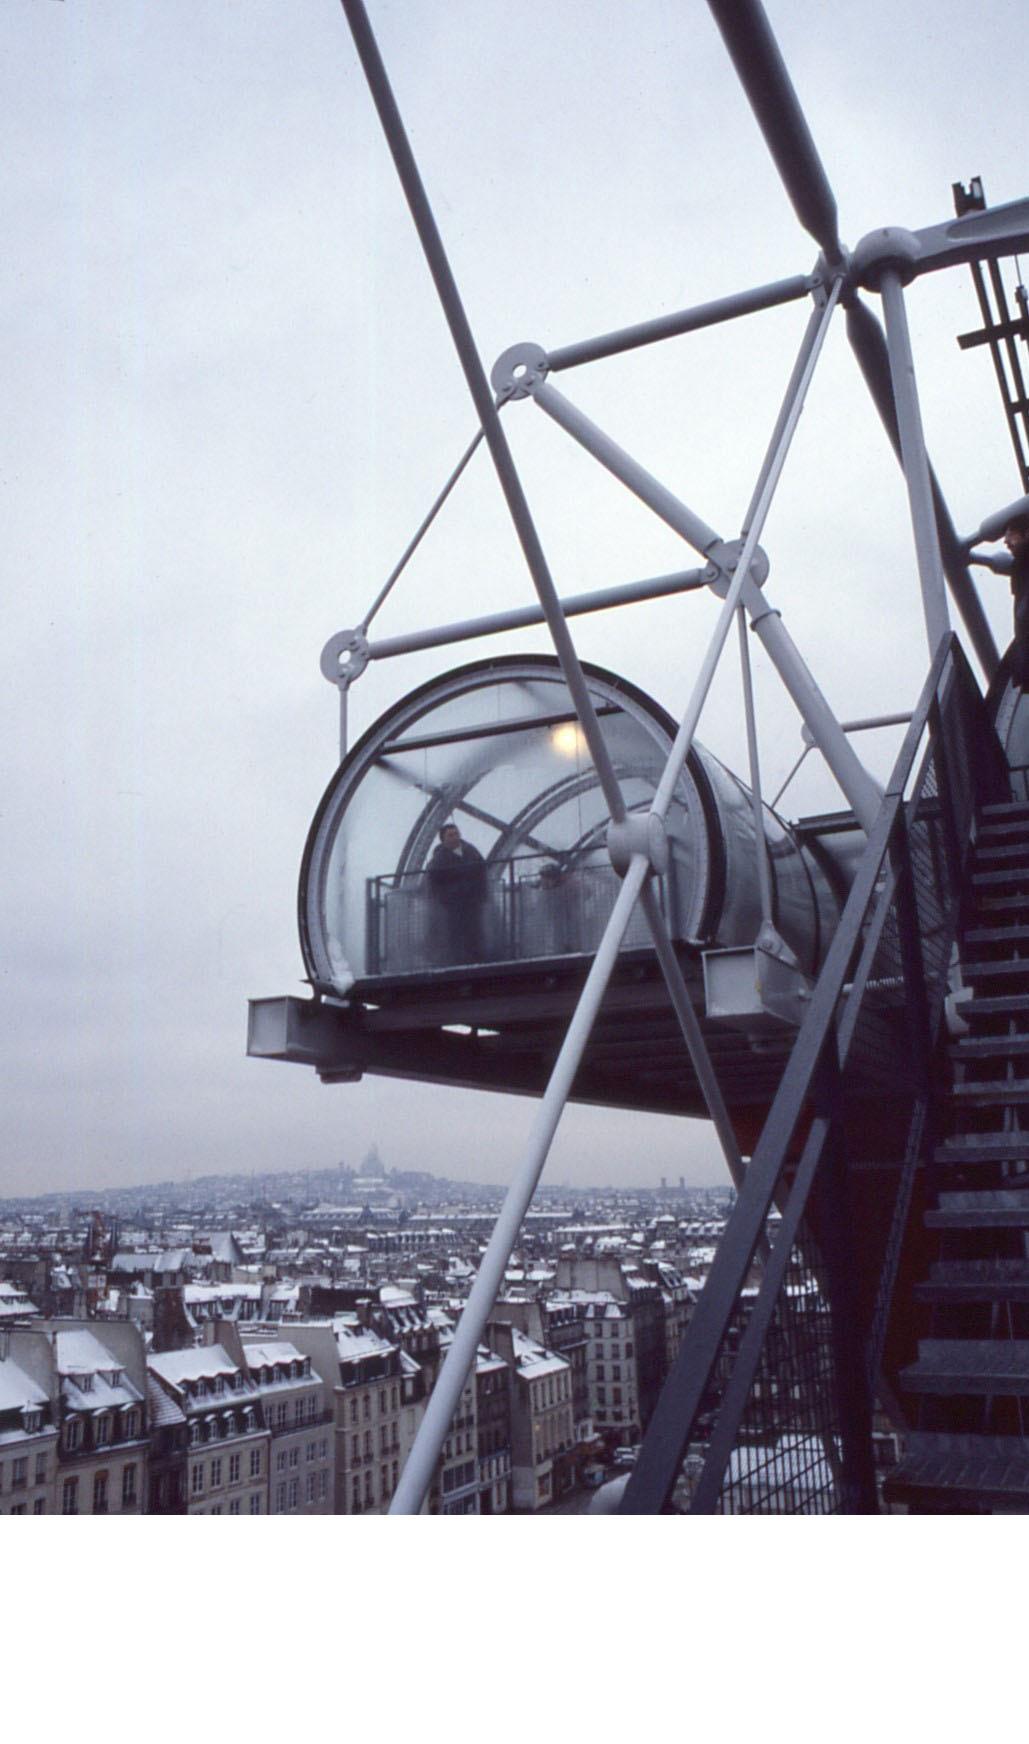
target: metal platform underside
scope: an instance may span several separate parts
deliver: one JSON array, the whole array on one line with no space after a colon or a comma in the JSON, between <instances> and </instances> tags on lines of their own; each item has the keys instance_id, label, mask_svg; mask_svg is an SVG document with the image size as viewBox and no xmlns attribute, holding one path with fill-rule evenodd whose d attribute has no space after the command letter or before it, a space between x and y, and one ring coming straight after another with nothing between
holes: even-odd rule
<instances>
[{"instance_id":1,"label":"metal platform underside","mask_svg":"<svg viewBox=\"0 0 1029 1744\"><path fill-rule=\"evenodd\" d=\"M249 1054L313 1065L325 1082L352 1081L366 1073L518 1094L542 1095L590 966L583 958L549 959L537 963L493 964L356 983L347 1001L289 998L252 1002ZM707 1117L707 1110L659 967L651 951L623 951L575 1081L571 1099L602 1106ZM705 1016L701 954L696 949L679 946L679 960L722 1090L734 1115L756 1117L769 1107L797 1035L789 1024L770 1022L757 1034ZM869 1070L869 1093L886 1088L881 1070Z\"/></svg>"}]
</instances>

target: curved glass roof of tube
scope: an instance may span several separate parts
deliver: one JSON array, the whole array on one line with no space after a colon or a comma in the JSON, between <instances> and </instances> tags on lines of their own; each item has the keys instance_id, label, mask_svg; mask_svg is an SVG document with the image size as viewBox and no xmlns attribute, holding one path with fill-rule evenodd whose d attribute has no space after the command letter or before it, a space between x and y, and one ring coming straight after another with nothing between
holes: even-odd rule
<instances>
[{"instance_id":1,"label":"curved glass roof of tube","mask_svg":"<svg viewBox=\"0 0 1029 1744\"><path fill-rule=\"evenodd\" d=\"M453 670L402 699L347 754L320 804L305 848L299 895L301 940L309 978L317 988L340 995L369 980L433 973L464 966L583 956L595 951L619 886L606 849L607 807L558 662L551 656L497 658ZM685 940L752 941L760 923L750 793L708 753L696 746L678 783L667 820L672 862L658 892L674 937ZM647 811L675 734L674 722L649 697L609 672L586 667L588 685L629 811ZM817 906L809 868L778 820L766 812L766 846L773 867L784 934L795 932L807 958ZM466 865L449 880L440 870L441 829L456 824ZM633 916L622 949L650 945L643 914Z\"/></svg>"}]
</instances>

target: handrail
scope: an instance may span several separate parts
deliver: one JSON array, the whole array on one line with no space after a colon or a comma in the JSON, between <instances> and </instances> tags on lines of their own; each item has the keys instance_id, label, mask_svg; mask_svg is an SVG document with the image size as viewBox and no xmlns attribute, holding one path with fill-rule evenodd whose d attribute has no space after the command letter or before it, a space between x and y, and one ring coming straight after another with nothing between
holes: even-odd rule
<instances>
[{"instance_id":1,"label":"handrail","mask_svg":"<svg viewBox=\"0 0 1029 1744\"><path fill-rule=\"evenodd\" d=\"M846 1070L862 1019L876 1002L872 973L884 929L902 905L908 924L898 927L906 984L905 1010L921 1038L925 1082L918 1086L921 1101L928 1097L929 1042L942 1005L943 985L926 990L909 860L910 827L919 805L931 804L934 821L960 849L958 864L949 869L955 892L947 914L955 928L964 850L970 835L974 781L967 782L958 814L947 776L940 708L960 711L959 737L979 789L1000 793L1007 767L959 643L950 635L940 644L901 749L877 819L792 1054L707 1281L650 1426L620 1509L628 1513L660 1511L668 1502L772 1208L778 1198L781 1218L726 1388L705 1469L692 1502L695 1512L714 1507L757 1365L785 1280L787 1267L830 1136L838 1126ZM806 1119L811 1119L790 1186L785 1192L784 1168ZM922 761L915 797L904 800L927 731L932 742ZM933 946L945 969L950 944L941 936Z\"/></svg>"}]
</instances>

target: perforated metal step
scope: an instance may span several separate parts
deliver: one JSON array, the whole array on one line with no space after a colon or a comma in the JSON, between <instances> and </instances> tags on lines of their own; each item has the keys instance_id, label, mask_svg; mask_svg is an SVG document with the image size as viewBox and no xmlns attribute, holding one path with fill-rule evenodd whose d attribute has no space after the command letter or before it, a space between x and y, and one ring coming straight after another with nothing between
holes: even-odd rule
<instances>
[{"instance_id":1,"label":"perforated metal step","mask_svg":"<svg viewBox=\"0 0 1029 1744\"><path fill-rule=\"evenodd\" d=\"M1007 1189L998 1189L989 1191L941 1193L936 1208L926 1211L924 1218L926 1228L947 1229L1029 1229L1029 1192Z\"/></svg>"},{"instance_id":2,"label":"perforated metal step","mask_svg":"<svg viewBox=\"0 0 1029 1744\"><path fill-rule=\"evenodd\" d=\"M1001 1302L1014 1303L1029 1302L1029 1257L938 1261L931 1265L928 1279L915 1287L915 1300L928 1303L978 1302Z\"/></svg>"},{"instance_id":3,"label":"perforated metal step","mask_svg":"<svg viewBox=\"0 0 1029 1744\"><path fill-rule=\"evenodd\" d=\"M920 1342L918 1360L900 1373L900 1383L907 1391L964 1396L986 1394L1029 1395L1029 1340L967 1339L927 1339Z\"/></svg>"},{"instance_id":4,"label":"perforated metal step","mask_svg":"<svg viewBox=\"0 0 1029 1744\"><path fill-rule=\"evenodd\" d=\"M928 1504L944 1498L950 1506L981 1503L985 1506L1029 1502L1029 1440L1014 1436L988 1436L971 1434L914 1432L909 1435L903 1458L884 1480L883 1494L889 1502Z\"/></svg>"}]
</instances>

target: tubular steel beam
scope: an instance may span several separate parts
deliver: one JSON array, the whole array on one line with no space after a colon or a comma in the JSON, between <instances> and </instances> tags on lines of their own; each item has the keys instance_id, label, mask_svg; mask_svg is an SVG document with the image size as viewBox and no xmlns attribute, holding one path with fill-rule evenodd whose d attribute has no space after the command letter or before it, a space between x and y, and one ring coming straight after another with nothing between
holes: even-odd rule
<instances>
[{"instance_id":1,"label":"tubular steel beam","mask_svg":"<svg viewBox=\"0 0 1029 1744\"><path fill-rule=\"evenodd\" d=\"M967 563L967 553L963 548L931 465L930 476L942 562L951 592L987 682L993 679L999 664L999 654ZM886 339L879 321L865 304L855 297L846 310L847 334L862 374L894 450L900 459L901 449Z\"/></svg>"},{"instance_id":2,"label":"tubular steel beam","mask_svg":"<svg viewBox=\"0 0 1029 1744\"><path fill-rule=\"evenodd\" d=\"M542 606L530 606L379 640L368 645L367 658L371 661L540 624L546 621ZM704 569L693 569L567 597L560 601L565 617L583 615L624 605L701 589L708 584Z\"/></svg>"},{"instance_id":3,"label":"tubular steel beam","mask_svg":"<svg viewBox=\"0 0 1029 1744\"><path fill-rule=\"evenodd\" d=\"M671 1000L683 1034L696 1077L721 1146L730 1176L738 1192L746 1174L735 1133L683 974L652 884L646 883L640 899Z\"/></svg>"},{"instance_id":4,"label":"tubular steel beam","mask_svg":"<svg viewBox=\"0 0 1029 1744\"><path fill-rule=\"evenodd\" d=\"M810 292L814 281L808 276L794 276L660 317L557 348L547 353L550 371L557 372L711 326L800 299Z\"/></svg>"},{"instance_id":5,"label":"tubular steel beam","mask_svg":"<svg viewBox=\"0 0 1029 1744\"><path fill-rule=\"evenodd\" d=\"M427 1406L389 1510L391 1514L417 1514L428 1490L436 1464L485 1329L521 1225L537 1185L615 964L621 943L651 866L644 854L634 854L630 862L535 1119L522 1162L511 1185Z\"/></svg>"},{"instance_id":6,"label":"tubular steel beam","mask_svg":"<svg viewBox=\"0 0 1029 1744\"><path fill-rule=\"evenodd\" d=\"M748 512L750 523L740 551L726 544L713 528L620 447L546 379L547 359L541 348L527 343L511 348L495 363L491 381L498 392L532 397L536 403L669 526L715 565L710 580L733 573L728 592L694 687L693 696L651 808L662 818L674 790L738 603L745 604L757 634L863 827L868 831L879 808L879 790L855 754L776 611L768 603L750 572L760 556L758 542L802 410L807 389L841 289L837 278L824 302L809 321L800 350L803 365L794 371L762 470L759 487Z\"/></svg>"},{"instance_id":7,"label":"tubular steel beam","mask_svg":"<svg viewBox=\"0 0 1029 1744\"><path fill-rule=\"evenodd\" d=\"M799 221L818 243L832 266L842 264L843 252L838 232L836 202L770 25L760 0L707 0Z\"/></svg>"},{"instance_id":8,"label":"tubular steel beam","mask_svg":"<svg viewBox=\"0 0 1029 1744\"><path fill-rule=\"evenodd\" d=\"M525 559L529 569L613 820L625 816L625 806L612 762L518 474L459 293L362 0L340 0L467 383Z\"/></svg>"},{"instance_id":9,"label":"tubular steel beam","mask_svg":"<svg viewBox=\"0 0 1029 1744\"><path fill-rule=\"evenodd\" d=\"M904 475L907 488L930 656L950 629L928 459L925 444L903 288L899 274L890 268L882 273L880 288L885 316L892 385Z\"/></svg>"}]
</instances>

